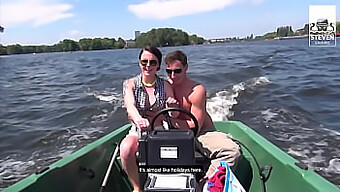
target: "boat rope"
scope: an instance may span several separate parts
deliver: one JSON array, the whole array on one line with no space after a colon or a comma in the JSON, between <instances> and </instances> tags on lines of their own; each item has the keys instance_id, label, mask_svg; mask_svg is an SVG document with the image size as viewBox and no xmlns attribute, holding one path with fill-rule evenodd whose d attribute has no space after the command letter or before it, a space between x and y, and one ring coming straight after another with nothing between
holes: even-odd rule
<instances>
[{"instance_id":1,"label":"boat rope","mask_svg":"<svg viewBox=\"0 0 340 192\"><path fill-rule=\"evenodd\" d=\"M271 172L273 168L271 165L264 166L260 168L260 166L255 156L247 146L239 141L235 139L231 139L234 141L245 148L247 150L254 160L259 173L259 177L261 182L262 190L262 192L266 192L266 186L265 184L268 179L270 176ZM263 173L266 171L267 171L267 174Z\"/></svg>"}]
</instances>

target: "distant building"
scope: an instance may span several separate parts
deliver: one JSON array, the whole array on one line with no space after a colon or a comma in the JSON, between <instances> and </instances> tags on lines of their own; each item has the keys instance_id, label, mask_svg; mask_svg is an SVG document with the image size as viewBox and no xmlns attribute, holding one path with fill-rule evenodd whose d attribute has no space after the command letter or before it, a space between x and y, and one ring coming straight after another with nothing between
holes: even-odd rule
<instances>
[{"instance_id":1,"label":"distant building","mask_svg":"<svg viewBox=\"0 0 340 192\"><path fill-rule=\"evenodd\" d=\"M124 41L127 43L125 44L124 48L128 48L135 47L135 41L133 40L128 40Z\"/></svg>"},{"instance_id":2,"label":"distant building","mask_svg":"<svg viewBox=\"0 0 340 192\"><path fill-rule=\"evenodd\" d=\"M137 39L140 35L140 31L135 31L135 39Z\"/></svg>"}]
</instances>

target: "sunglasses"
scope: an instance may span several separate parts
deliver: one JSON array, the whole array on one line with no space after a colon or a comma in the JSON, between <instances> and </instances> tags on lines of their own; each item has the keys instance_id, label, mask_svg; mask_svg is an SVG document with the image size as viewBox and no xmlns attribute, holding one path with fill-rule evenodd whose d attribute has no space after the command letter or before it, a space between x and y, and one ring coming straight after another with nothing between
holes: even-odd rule
<instances>
[{"instance_id":1,"label":"sunglasses","mask_svg":"<svg viewBox=\"0 0 340 192\"><path fill-rule=\"evenodd\" d=\"M142 66L145 66L143 67L147 66L148 62L151 66L156 66L157 64L157 60L141 60L141 62L140 62Z\"/></svg>"},{"instance_id":2,"label":"sunglasses","mask_svg":"<svg viewBox=\"0 0 340 192\"><path fill-rule=\"evenodd\" d=\"M172 70L170 69L166 69L166 71L168 74L172 74L174 72L176 74L178 74L182 72L182 69L176 69Z\"/></svg>"}]
</instances>

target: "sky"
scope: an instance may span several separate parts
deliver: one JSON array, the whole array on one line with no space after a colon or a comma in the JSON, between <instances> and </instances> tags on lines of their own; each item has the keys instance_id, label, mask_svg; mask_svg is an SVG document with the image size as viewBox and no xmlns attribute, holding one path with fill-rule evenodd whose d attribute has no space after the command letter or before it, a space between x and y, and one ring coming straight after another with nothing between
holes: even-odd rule
<instances>
[{"instance_id":1,"label":"sky","mask_svg":"<svg viewBox=\"0 0 340 192\"><path fill-rule=\"evenodd\" d=\"M147 32L154 28L173 28L180 29L191 35L195 34L206 39L233 37L245 37L251 35L263 35L268 32L276 31L277 27L290 25L295 30L299 29L309 22L309 5L336 5L336 20L340 22L340 0L0 0L0 25L5 28L3 33L0 33L0 44L5 45L17 44L26 45L53 45L64 39L71 39L77 41L83 38L105 37L118 39L120 37L125 40L134 39L135 31Z\"/></svg>"}]
</instances>

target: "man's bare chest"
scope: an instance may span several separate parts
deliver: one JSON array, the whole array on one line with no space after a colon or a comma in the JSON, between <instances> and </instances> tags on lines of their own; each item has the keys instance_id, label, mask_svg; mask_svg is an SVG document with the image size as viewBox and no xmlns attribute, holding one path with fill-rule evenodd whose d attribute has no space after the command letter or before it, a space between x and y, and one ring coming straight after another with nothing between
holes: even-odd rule
<instances>
[{"instance_id":1,"label":"man's bare chest","mask_svg":"<svg viewBox=\"0 0 340 192\"><path fill-rule=\"evenodd\" d=\"M188 94L183 93L179 92L181 93L176 93L175 91L175 97L176 99L179 103L179 107L183 108L190 111L191 105L191 104Z\"/></svg>"}]
</instances>

